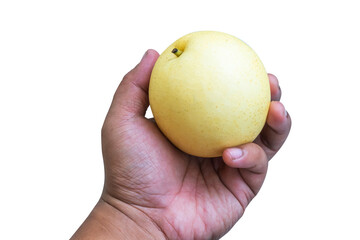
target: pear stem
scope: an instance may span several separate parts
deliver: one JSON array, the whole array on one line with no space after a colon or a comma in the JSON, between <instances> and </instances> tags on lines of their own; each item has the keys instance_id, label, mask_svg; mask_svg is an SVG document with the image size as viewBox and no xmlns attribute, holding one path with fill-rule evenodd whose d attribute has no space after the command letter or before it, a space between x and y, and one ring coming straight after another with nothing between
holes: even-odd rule
<instances>
[{"instance_id":1,"label":"pear stem","mask_svg":"<svg viewBox=\"0 0 360 240\"><path fill-rule=\"evenodd\" d=\"M178 50L180 49L175 48L172 50L172 54L173 52L178 58L182 53L182 51Z\"/></svg>"}]
</instances>

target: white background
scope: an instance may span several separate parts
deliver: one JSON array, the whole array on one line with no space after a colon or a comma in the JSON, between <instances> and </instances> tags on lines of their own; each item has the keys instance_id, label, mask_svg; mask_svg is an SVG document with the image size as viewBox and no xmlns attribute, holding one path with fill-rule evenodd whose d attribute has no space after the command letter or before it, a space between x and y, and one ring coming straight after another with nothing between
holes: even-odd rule
<instances>
[{"instance_id":1,"label":"white background","mask_svg":"<svg viewBox=\"0 0 360 240\"><path fill-rule=\"evenodd\" d=\"M0 239L68 239L88 215L100 196L104 177L101 151L100 130L114 92L122 77L139 61L146 49L153 48L161 52L173 41L190 32L201 30L216 30L234 35L246 42L258 53L268 71L278 76L283 93L282 100L293 120L293 127L287 142L270 164L268 175L262 190L249 206L243 217L223 239L359 239L360 206L359 107L360 38L359 33L360 14L356 1L182 1L26 1L0 1L0 226Z\"/></svg>"}]
</instances>

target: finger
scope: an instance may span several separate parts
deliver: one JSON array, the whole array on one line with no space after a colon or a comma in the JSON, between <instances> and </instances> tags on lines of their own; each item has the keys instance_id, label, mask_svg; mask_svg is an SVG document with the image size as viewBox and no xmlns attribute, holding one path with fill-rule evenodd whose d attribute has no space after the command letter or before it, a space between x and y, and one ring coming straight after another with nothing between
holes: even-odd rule
<instances>
[{"instance_id":1,"label":"finger","mask_svg":"<svg viewBox=\"0 0 360 240\"><path fill-rule=\"evenodd\" d=\"M155 119L153 118L148 118L149 121L155 123L156 123Z\"/></svg>"},{"instance_id":2,"label":"finger","mask_svg":"<svg viewBox=\"0 0 360 240\"><path fill-rule=\"evenodd\" d=\"M276 76L272 74L268 74L269 81L270 85L271 95L271 100L274 101L279 101L281 98L281 89L279 85L279 82Z\"/></svg>"},{"instance_id":3,"label":"finger","mask_svg":"<svg viewBox=\"0 0 360 240\"><path fill-rule=\"evenodd\" d=\"M226 165L220 169L220 176L222 181L226 186L238 200L244 208L259 191L262 185L266 175L268 164L267 156L261 147L253 143L249 143L236 147L226 149L223 153L223 160Z\"/></svg>"},{"instance_id":4,"label":"finger","mask_svg":"<svg viewBox=\"0 0 360 240\"><path fill-rule=\"evenodd\" d=\"M276 154L281 147L285 141L290 131L291 127L291 120L290 116L281 102L275 102L271 102L268 115L265 126L259 136L255 140L254 142L263 148L269 160Z\"/></svg>"},{"instance_id":5,"label":"finger","mask_svg":"<svg viewBox=\"0 0 360 240\"><path fill-rule=\"evenodd\" d=\"M147 109L149 105L148 96L148 89L151 73L154 65L159 55L155 50L147 50L142 59L138 65L128 73L124 77L115 93L109 112L109 114L115 114L119 121L129 119L135 116L144 116Z\"/></svg>"},{"instance_id":6,"label":"finger","mask_svg":"<svg viewBox=\"0 0 360 240\"><path fill-rule=\"evenodd\" d=\"M223 159L226 165L233 168L245 169L250 172L254 174L262 174L266 173L268 161L267 162L267 157L264 151L261 147L254 143L248 143L237 147L229 148L223 151Z\"/></svg>"}]
</instances>

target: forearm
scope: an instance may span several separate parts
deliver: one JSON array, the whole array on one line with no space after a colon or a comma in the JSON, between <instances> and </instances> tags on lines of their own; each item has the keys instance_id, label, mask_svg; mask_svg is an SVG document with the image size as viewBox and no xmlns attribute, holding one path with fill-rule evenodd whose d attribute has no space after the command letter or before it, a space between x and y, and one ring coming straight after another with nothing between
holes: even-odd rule
<instances>
[{"instance_id":1,"label":"forearm","mask_svg":"<svg viewBox=\"0 0 360 240\"><path fill-rule=\"evenodd\" d=\"M72 237L71 240L94 239L94 240L105 239L109 240L114 239L165 239L164 235L156 225L142 212L130 206L123 204L120 209L116 208L102 200L100 200L88 217Z\"/></svg>"}]
</instances>

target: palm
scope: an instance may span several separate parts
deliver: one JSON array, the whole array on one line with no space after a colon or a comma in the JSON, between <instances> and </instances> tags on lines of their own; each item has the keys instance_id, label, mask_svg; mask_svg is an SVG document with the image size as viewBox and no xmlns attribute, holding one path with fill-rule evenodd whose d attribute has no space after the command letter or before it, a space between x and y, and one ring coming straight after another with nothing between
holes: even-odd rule
<instances>
[{"instance_id":1,"label":"palm","mask_svg":"<svg viewBox=\"0 0 360 240\"><path fill-rule=\"evenodd\" d=\"M260 186L247 186L245 175L240 170L226 166L221 158L208 159L198 158L185 154L174 147L161 133L154 122L143 118L136 118L123 125L116 126L103 138L104 158L107 166L111 166L111 169L107 169L106 190L111 196L140 208L150 216L158 216L155 220L164 231L170 231L169 235L175 236L187 239L196 236L203 238L208 237L220 236L230 229L241 216L249 201L254 197L254 193ZM261 184L265 175L259 175L258 183ZM232 184L237 186L236 192L232 191ZM233 178L230 186L229 177ZM130 160L123 156L129 156Z\"/></svg>"}]
</instances>

